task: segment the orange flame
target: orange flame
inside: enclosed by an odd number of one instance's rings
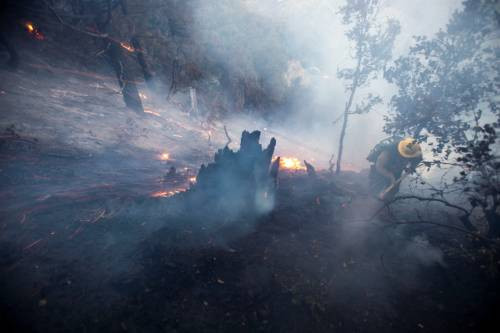
[[[168,161],[170,158],[170,154],[166,152],[165,152],[163,153],[162,153],[158,155],[158,159],[162,161]]]
[[[121,47],[128,51],[129,52],[135,52],[135,48],[133,46],[126,42],[120,42]]]
[[[40,40],[44,40],[45,38],[44,36],[37,28],[32,22],[28,21],[29,22],[25,22],[24,26],[29,34],[31,34],[35,39]]]
[[[151,194],[151,197],[156,198],[164,198],[173,196],[177,194],[185,191],[187,189],[181,188],[179,189],[175,189],[163,191],[158,191]]]
[[[31,22],[27,22],[25,25],[25,26],[30,33],[34,32],[35,29],[32,23]]]
[[[307,169],[306,168],[298,158],[294,157],[281,157],[280,160],[280,168],[287,170],[298,171],[304,171]]]

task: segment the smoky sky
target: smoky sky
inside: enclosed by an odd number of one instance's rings
[[[316,160],[323,168],[331,153],[336,153],[341,123],[331,124],[342,114],[347,98],[344,85],[336,76],[337,69],[352,65],[352,46],[345,36],[346,27],[342,25],[338,11],[344,1],[318,0],[303,1],[299,0],[249,0],[245,1],[235,1],[232,14],[214,12],[213,1],[202,1],[196,8],[195,30],[200,43],[207,43],[210,30],[230,26],[245,37],[238,39],[232,34],[227,35],[226,44],[236,43],[241,44],[227,49],[240,51],[233,56],[223,55],[220,50],[213,51],[224,60],[229,58],[233,66],[238,66],[238,60],[251,56],[271,63],[277,55],[270,51],[266,53],[266,43],[272,44],[267,36],[279,36],[275,31],[264,32],[259,29],[253,29],[239,21],[246,15],[253,15],[274,23],[279,29],[287,31],[287,43],[294,56],[305,85],[313,85],[314,105],[304,105],[299,113],[293,115],[274,128],[278,131],[292,133],[308,146],[317,148],[322,156],[297,156]],[[461,0],[423,1],[382,0],[380,4],[379,19],[382,23],[389,18],[398,19],[401,25],[401,32],[395,42],[393,53],[394,58],[406,53],[413,42],[413,36],[422,35],[430,37],[445,27],[453,12],[461,8]],[[370,114],[350,117],[346,139],[344,160],[348,168],[359,169],[367,166],[366,156],[375,142],[387,136],[383,132],[383,117],[387,110],[387,104],[396,89],[380,78],[358,92],[358,100],[368,93],[378,93],[383,99],[383,103],[377,106]],[[290,152],[294,148],[286,148],[287,142],[278,142],[277,152]],[[209,20],[217,20],[217,25],[207,25]]]

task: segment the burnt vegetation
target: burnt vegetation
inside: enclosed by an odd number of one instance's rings
[[[309,332],[482,332],[498,323],[500,258],[499,59],[500,7],[497,0],[464,0],[437,33],[412,38],[408,49],[395,48],[405,26],[394,17],[385,19],[384,4],[376,0],[355,0],[326,7],[342,28],[350,52],[334,76],[316,65],[322,62],[320,34],[304,31],[299,39],[286,18],[303,27],[290,7],[302,14],[325,3],[237,1],[173,0],[24,0],[2,2],[0,110],[0,326],[11,332]],[[349,170],[347,148],[364,130],[350,125],[377,110],[384,112],[383,131],[392,138],[412,136],[425,149],[422,163],[403,181],[398,194],[383,203],[370,193],[367,169]],[[326,107],[328,116],[317,118],[319,81],[344,87],[341,107]],[[337,139],[326,153],[316,141],[325,119]],[[302,132],[287,128],[288,119],[298,119]],[[382,80],[391,85],[390,93],[377,89]]]

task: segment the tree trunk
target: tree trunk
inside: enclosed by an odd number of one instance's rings
[[[119,85],[122,91],[124,101],[127,107],[139,113],[144,113],[142,102],[140,98],[138,90],[136,86],[135,82],[133,82],[129,72],[123,62],[122,56],[122,52],[121,47],[117,43],[111,42],[109,47],[108,54],[109,60],[112,66],[115,71]]]
[[[140,66],[145,80],[148,87],[151,92],[155,92],[153,81],[153,76],[151,72],[144,56],[144,52],[142,48],[142,46],[139,39],[135,36],[131,38],[131,43],[134,49],[135,49],[135,53],[137,58],[137,62],[138,62]]]
[[[344,140],[345,137],[348,120],[349,113],[353,100],[357,87],[357,75],[355,81],[353,84],[353,88],[352,88],[350,97],[345,109],[342,127],[339,142],[339,146],[336,167],[336,174],[339,174],[341,170],[341,161],[343,152]]]
[[[360,52],[362,51],[358,50],[358,57],[357,61],[356,70],[351,90],[351,94],[350,96],[344,112],[343,126],[342,127],[340,136],[338,153],[336,167],[336,175],[340,174],[341,170],[341,162],[343,150],[344,141],[348,120],[349,113],[354,97],[356,91],[358,86],[360,72],[362,57]]]
[[[120,87],[122,91],[124,101],[127,107],[137,112],[142,114],[144,111],[143,107],[136,84],[133,81],[129,71],[127,67],[123,62],[122,49],[120,45],[115,42],[111,41],[107,53],[110,62],[116,74],[118,81]]]
[[[346,129],[348,121],[348,117],[347,108],[344,112],[343,123],[340,136],[339,143],[338,153],[337,157],[336,168],[336,174],[339,174],[341,170],[341,162],[343,151],[343,146]]]
[[[108,39],[101,39],[104,47],[109,62],[116,74],[119,85],[121,89],[124,101],[127,107],[139,113],[143,114],[144,112],[143,106],[135,82],[133,82],[130,72],[124,62],[123,51],[122,46],[114,40]],[[94,10],[95,17],[94,22],[99,32],[107,32],[109,28],[109,24],[112,17],[112,9],[111,2],[107,1],[107,16],[103,17],[101,12],[97,6]],[[127,12],[125,0],[120,1],[125,16]]]

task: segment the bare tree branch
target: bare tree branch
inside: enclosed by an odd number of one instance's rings
[[[229,145],[232,141],[231,137],[229,135],[225,124],[224,126],[224,130],[226,137],[228,141],[227,140],[226,146],[230,146]]]
[[[464,216],[460,220],[469,231],[472,232],[478,231],[470,222],[468,218],[472,212],[460,206],[451,203],[443,199],[438,198],[422,197],[414,195],[404,195],[402,196],[398,196],[391,200],[387,202],[370,217],[366,221],[371,221],[377,217],[384,209],[388,208],[397,201],[414,199],[415,200],[429,202],[438,202],[448,207],[456,209],[464,213]]]
[[[424,220],[419,220],[415,221],[409,221],[401,222],[397,221],[388,223],[389,226],[398,225],[413,225],[424,224],[436,226],[444,228],[450,229],[461,232],[470,236],[481,240],[486,243],[493,244],[496,246],[500,246],[500,244],[495,240],[487,238],[482,236],[476,232],[470,231],[466,229],[451,225],[444,224],[436,222]]]
[[[428,197],[424,197],[413,195],[403,195],[395,198],[390,202],[393,203],[402,200],[407,200],[414,199],[420,201],[434,202],[438,202],[443,204],[448,207],[453,208],[454,208],[461,211],[468,216],[472,213],[468,210],[460,206],[451,203],[443,199],[437,198]]]
[[[107,34],[96,33],[86,30],[82,30],[72,25],[65,22],[58,14],[50,4],[46,1],[44,1],[44,2],[47,7],[51,12],[63,26],[65,26],[73,30],[93,37],[100,38],[108,38],[109,40],[109,35]]]

